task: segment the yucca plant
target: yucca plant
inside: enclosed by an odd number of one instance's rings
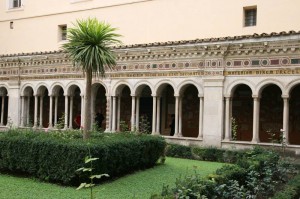
[[[62,49],[69,53],[70,58],[73,60],[73,66],[81,68],[85,75],[86,82],[85,99],[85,110],[84,114],[85,118],[83,128],[84,129],[83,136],[84,139],[88,139],[90,136],[91,124],[91,96],[92,76],[94,72],[94,74],[104,76],[105,71],[105,67],[110,68],[116,64],[116,59],[114,54],[110,46],[122,43],[117,38],[122,36],[114,32],[118,29],[112,27],[107,23],[98,21],[96,18],[89,18],[86,20],[77,20],[73,28],[68,28],[67,32],[67,36],[68,42],[62,45]]]

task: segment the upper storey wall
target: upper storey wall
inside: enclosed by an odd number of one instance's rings
[[[66,24],[69,28],[76,19],[83,19],[89,17],[96,17],[100,20],[104,20],[119,28],[118,33],[123,35],[122,40],[124,44],[129,44],[185,40],[200,38],[231,36],[258,33],[267,33],[293,30],[300,31],[300,24],[297,20],[300,16],[298,9],[300,6],[299,0],[277,0],[228,0],[224,1],[216,0],[123,0],[63,0],[45,0],[41,1],[27,0],[23,0],[23,5],[20,9],[12,10],[8,10],[7,4],[8,0],[0,2],[0,54],[21,53],[45,51],[50,51],[59,49],[62,43],[59,38],[59,25]],[[244,15],[243,7],[257,6],[257,26],[244,27],[243,23]],[[13,29],[10,29],[10,22],[13,22]]]

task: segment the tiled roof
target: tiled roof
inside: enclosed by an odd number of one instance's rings
[[[113,46],[112,49],[123,49],[132,48],[153,47],[161,46],[174,45],[193,44],[202,43],[217,42],[232,41],[236,41],[246,39],[252,39],[273,37],[284,36],[296,35],[300,35],[300,31],[291,31],[285,32],[287,31],[283,31],[278,33],[274,32],[273,32],[269,34],[265,33],[258,34],[256,33],[252,35],[232,36],[223,37],[215,38],[206,38],[202,39],[186,40],[175,41],[159,42],[140,44],[123,45],[117,46]],[[27,53],[10,54],[6,54],[0,55],[0,57],[24,56],[29,55],[33,55],[52,54],[61,53],[64,51],[62,50],[58,50],[54,51],[46,51]]]

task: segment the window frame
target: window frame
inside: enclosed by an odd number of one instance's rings
[[[243,8],[243,26],[246,27],[253,27],[257,26],[257,6],[248,6]]]
[[[58,25],[58,40],[59,42],[63,42],[67,40],[67,24],[60,24],[62,25]]]
[[[23,0],[8,0],[8,9],[20,9],[23,5]]]

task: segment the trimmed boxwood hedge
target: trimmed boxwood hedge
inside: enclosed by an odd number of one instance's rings
[[[166,144],[163,138],[158,136],[142,135],[137,135],[129,133],[123,133],[109,134],[103,133],[92,136],[93,137],[85,142],[81,137],[80,132],[55,132],[47,133],[43,132],[23,131],[14,130],[0,134],[0,171],[30,175],[38,178],[42,180],[67,185],[78,185],[82,180],[77,172],[74,172],[79,168],[84,167],[84,158],[89,155],[89,149],[91,157],[100,158],[93,163],[93,174],[108,174],[112,177],[116,177],[138,170],[148,168],[154,166],[157,161],[164,151]]]

